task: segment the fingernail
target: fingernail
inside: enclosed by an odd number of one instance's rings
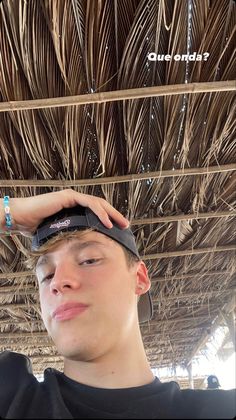
[[[131,223],[126,223],[123,228],[125,228],[123,229],[129,228],[130,224]]]

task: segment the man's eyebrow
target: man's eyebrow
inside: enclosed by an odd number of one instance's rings
[[[73,252],[74,251],[82,250],[90,246],[99,245],[105,247],[107,247],[107,245],[102,243],[102,242],[97,241],[93,240],[89,240],[91,241],[78,242],[74,243],[70,246],[69,250]]]
[[[101,242],[93,240],[89,240],[91,241],[79,242],[79,241],[75,243],[72,244],[69,249],[71,252],[84,250],[86,248],[90,246],[94,246],[94,245],[98,246],[107,247],[107,245]],[[43,255],[36,265],[37,270],[38,268],[48,264],[51,262],[51,257],[50,253]]]
[[[43,255],[40,260],[40,257],[36,265],[36,269],[37,269],[41,266],[47,265],[50,261],[49,261],[50,259],[48,255]]]

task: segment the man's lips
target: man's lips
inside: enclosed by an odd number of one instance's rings
[[[76,302],[69,302],[64,304],[63,304],[56,308],[56,309],[52,314],[52,318],[56,320],[67,320],[71,319],[85,311],[88,307],[88,305]]]

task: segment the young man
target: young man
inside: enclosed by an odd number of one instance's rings
[[[64,373],[51,369],[45,369],[44,382],[38,383],[32,373],[29,359],[22,355],[4,351],[0,357],[0,416],[4,418],[107,418],[111,419],[134,418],[174,418],[232,418],[236,415],[234,391],[203,391],[181,390],[176,383],[162,383],[154,377],[147,360],[138,323],[151,318],[152,308],[149,294],[150,282],[145,264],[140,260],[133,236],[126,219],[104,200],[67,190],[63,192],[47,194],[30,198],[9,200],[13,226],[25,234],[33,233],[31,265],[35,265],[39,288],[40,301],[43,321],[59,352],[64,357]],[[2,229],[4,229],[4,210],[2,212]]]
[[[220,388],[220,384],[218,379],[217,376],[213,375],[209,375],[207,378],[207,389],[216,389]]]

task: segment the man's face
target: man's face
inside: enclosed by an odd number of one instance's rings
[[[71,359],[88,361],[96,357],[101,356],[127,338],[134,325],[138,325],[137,316],[137,300],[139,276],[139,265],[142,272],[141,281],[145,281],[144,264],[139,262],[129,268],[122,248],[119,244],[102,234],[95,232],[87,232],[80,238],[62,242],[43,256],[39,258],[36,269],[39,284],[40,300],[43,320],[49,334],[52,338],[60,354]]]

